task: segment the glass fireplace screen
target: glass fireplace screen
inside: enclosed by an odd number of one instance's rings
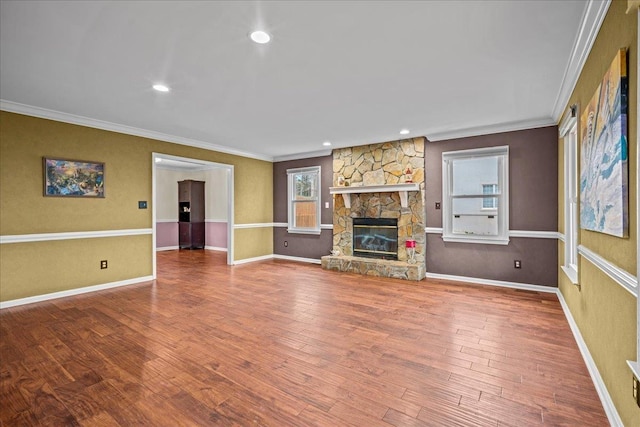
[[[397,260],[398,244],[398,234],[397,219],[385,218],[353,218],[353,255],[358,256]]]

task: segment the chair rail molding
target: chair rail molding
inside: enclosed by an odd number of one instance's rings
[[[70,232],[48,233],[32,234],[8,235],[0,236],[0,244],[6,244],[50,241],[60,240],[83,239],[94,238],[117,237],[139,235],[152,235],[152,228],[145,228],[143,229],[131,229],[109,230],[90,231]]]
[[[617,283],[637,298],[638,296],[638,281],[637,277],[614,264],[587,248],[579,244],[578,249],[579,254],[594,265],[601,270]]]

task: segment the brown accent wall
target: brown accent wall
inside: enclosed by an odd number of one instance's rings
[[[287,169],[316,166],[321,166],[321,224],[332,224],[333,199],[328,191],[332,184],[333,155],[289,161],[276,162],[273,165],[273,218],[276,223],[288,223],[287,210]],[[321,256],[329,254],[332,246],[332,229],[322,229],[320,235],[315,235],[288,233],[286,227],[274,227],[273,238],[274,254],[315,259],[319,260]],[[285,241],[289,243],[287,247],[283,246]],[[328,201],[329,208],[324,207]]]
[[[509,214],[510,230],[555,232],[557,228],[558,193],[557,182],[558,177],[557,126],[549,127],[433,142],[427,142],[425,150],[426,213],[426,227],[442,228],[442,210],[435,210],[435,202],[442,202],[442,153],[448,151],[509,145],[509,169],[510,203]],[[557,287],[557,243],[556,239],[526,238],[512,238],[507,246],[444,242],[439,234],[428,234],[426,255],[427,273],[434,273]],[[514,269],[515,259],[522,260],[522,269]]]

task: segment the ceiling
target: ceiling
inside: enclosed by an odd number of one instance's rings
[[[228,1],[2,1],[0,7],[0,94],[2,110],[21,112],[269,160],[281,160],[330,152],[321,144],[329,140],[334,148],[401,139],[399,131],[406,127],[412,136],[426,136],[431,140],[556,124],[572,90],[608,2],[590,1],[268,1],[258,2]],[[272,35],[271,43],[259,46],[248,38],[248,33],[260,27]],[[167,94],[154,91],[150,86],[161,81],[172,89]]]

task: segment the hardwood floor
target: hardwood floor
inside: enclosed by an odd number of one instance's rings
[[[552,294],[430,281],[418,283],[325,271],[320,266],[275,260],[229,267],[223,264],[226,254],[200,250],[158,252],[158,281],[8,309],[0,311],[1,343],[1,391],[0,420],[3,426],[41,425],[128,426],[251,426],[511,426],[550,425],[601,426],[609,424],[556,296]]]

